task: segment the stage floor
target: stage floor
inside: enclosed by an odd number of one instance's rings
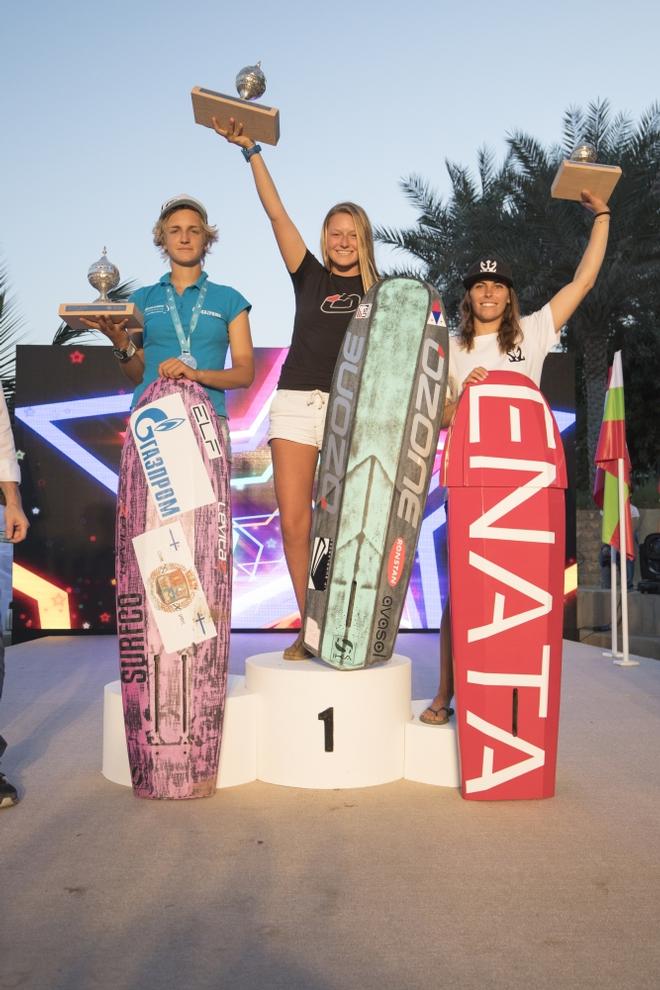
[[[660,662],[642,658],[639,667],[621,669],[592,647],[566,641],[556,798],[544,802],[464,803],[457,790],[403,781],[362,790],[311,791],[254,783],[222,790],[206,801],[171,803],[144,802],[101,776],[103,685],[118,676],[114,637],[56,637],[9,648],[5,692],[0,705],[0,730],[9,742],[2,769],[22,792],[21,804],[0,813],[2,920],[0,924],[0,986],[56,990],[144,990],[177,984],[188,988],[282,988],[288,990],[397,990],[446,984],[463,990],[656,989],[660,982],[660,945],[654,933],[660,906]],[[413,659],[413,698],[431,697],[437,680],[437,634],[402,633],[395,651]],[[231,672],[242,673],[245,657],[288,644],[291,633],[236,634],[232,636]]]

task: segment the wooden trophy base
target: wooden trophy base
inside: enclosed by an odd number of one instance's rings
[[[114,323],[127,319],[126,329],[141,330],[144,322],[142,314],[135,304],[120,302],[102,302],[99,303],[63,304],[59,307],[58,314],[64,323],[73,330],[85,331],[90,329],[82,320],[95,321],[102,315],[110,316]]]
[[[551,187],[551,197],[560,199],[580,201],[582,190],[586,189],[607,203],[622,174],[621,168],[617,166],[602,165],[568,160],[564,160],[560,166]]]
[[[276,146],[280,136],[279,119],[279,110],[249,101],[236,98],[201,87],[194,87],[191,92],[194,115],[196,123],[213,129],[212,117],[216,118],[223,130],[229,127],[230,117],[244,124],[245,131],[252,139]]]

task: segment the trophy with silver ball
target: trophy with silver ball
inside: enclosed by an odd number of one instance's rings
[[[570,159],[565,159],[561,164],[551,185],[551,197],[560,199],[580,201],[582,190],[586,189],[607,203],[622,174],[621,168],[616,166],[597,164],[597,152],[593,145],[585,142],[578,145],[571,154]]]
[[[115,322],[128,321],[126,325],[127,329],[141,329],[143,325],[143,318],[139,309],[132,303],[124,301],[114,301],[107,295],[119,284],[120,274],[118,269],[107,257],[107,251],[104,247],[102,256],[90,266],[87,277],[89,282],[99,293],[97,299],[89,303],[69,303],[60,305],[58,314],[65,324],[74,330],[86,331],[90,329],[84,321],[95,321],[101,316],[108,316]]]
[[[240,70],[236,78],[236,87],[240,98],[232,97],[203,87],[194,87],[191,93],[195,122],[206,127],[213,128],[213,116],[224,130],[230,126],[230,118],[243,123],[246,131],[254,140],[273,145],[277,144],[280,134],[278,109],[253,102],[264,94],[266,87],[266,80],[259,61]]]

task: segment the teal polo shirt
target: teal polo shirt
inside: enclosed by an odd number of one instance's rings
[[[202,272],[199,278],[180,295],[174,290],[175,300],[184,331],[187,335],[193,310],[203,283],[207,285],[206,298],[189,346],[199,369],[224,370],[229,341],[228,325],[244,310],[249,311],[251,307],[247,300],[233,288],[211,282],[206,272]],[[132,405],[136,405],[147,386],[157,379],[159,363],[182,353],[173,323],[168,311],[165,286],[171,283],[171,273],[167,272],[155,285],[139,288],[129,298],[140,309],[144,318],[143,341],[145,366],[143,382],[134,390]],[[226,416],[225,390],[204,387],[218,415]]]

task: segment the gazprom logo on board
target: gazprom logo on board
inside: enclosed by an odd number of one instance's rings
[[[147,482],[161,518],[165,519],[180,513],[182,509],[178,502],[173,483],[167,468],[166,459],[159,444],[158,433],[166,433],[176,429],[187,420],[179,417],[172,417],[156,404],[152,404],[139,413],[133,423],[133,431],[138,452]]]

